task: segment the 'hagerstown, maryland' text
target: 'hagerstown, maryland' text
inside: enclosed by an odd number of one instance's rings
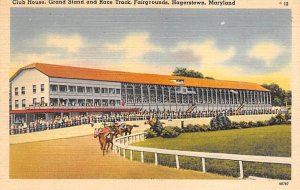
[[[77,5],[88,4],[111,5],[113,4],[122,5],[137,5],[135,4],[142,5],[168,5],[173,4],[171,5],[186,6],[229,6],[236,5],[236,0],[12,0],[12,4],[21,5],[29,4],[30,5],[43,5],[47,4],[54,5],[61,5],[70,4],[74,5],[79,4]]]

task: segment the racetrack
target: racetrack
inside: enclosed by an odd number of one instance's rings
[[[41,179],[93,179],[97,178],[124,179],[234,179],[228,177],[212,174],[203,173],[189,170],[181,170],[160,166],[156,166],[153,164],[145,164],[135,161],[129,161],[111,152],[103,157],[99,147],[98,139],[93,138],[92,134],[87,136],[61,139],[35,142],[10,145],[10,178]]]

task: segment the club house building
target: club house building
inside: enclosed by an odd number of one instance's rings
[[[33,121],[38,117],[42,117],[49,120],[59,114],[65,114],[72,116],[83,114],[114,113],[141,111],[161,111],[180,112],[184,111],[193,112],[206,112],[217,111],[221,112],[234,111],[242,112],[240,114],[267,113],[271,110],[271,95],[269,91],[261,86],[254,83],[192,78],[177,76],[135,73],[87,68],[83,68],[39,63],[34,63],[21,68],[10,78],[10,120],[11,124],[21,120],[28,122]]]

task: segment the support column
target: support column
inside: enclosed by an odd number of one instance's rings
[[[164,87],[162,87],[162,102],[164,105]]]
[[[262,92],[259,92],[259,103],[261,106],[262,102]]]
[[[204,90],[205,89],[201,88],[202,97],[202,101],[203,105],[205,101],[204,98]]]
[[[199,88],[196,88],[197,92],[197,104],[200,104],[200,99]]]
[[[235,104],[236,103],[235,98],[235,94],[236,93],[232,92],[232,104]]]
[[[213,91],[213,89],[210,89],[211,97],[211,103],[214,104]]]
[[[218,106],[218,95],[217,91],[219,90],[215,89],[215,93],[216,97],[215,101],[217,102],[215,102]]]
[[[208,89],[206,89],[206,97],[207,101],[206,99],[207,104],[209,104],[208,93]]]
[[[262,92],[259,92],[259,108],[261,111],[262,107]]]
[[[239,93],[240,98],[240,102],[238,103],[242,104],[243,101],[244,103],[243,99],[243,95],[242,92],[244,92],[240,90]]]
[[[136,103],[135,88],[135,85],[132,85],[133,91],[133,103]]]
[[[251,103],[251,97],[250,92],[251,91],[247,90],[247,98],[248,110],[248,112],[250,107],[250,111],[252,106]],[[248,115],[250,114],[249,112]]]
[[[176,87],[174,87],[175,93],[175,103],[177,106],[177,94]]]
[[[169,86],[168,88],[169,100],[169,104],[171,101],[171,91]]]
[[[220,89],[220,94],[222,102],[220,103],[224,104],[225,108],[226,106],[226,98],[225,89]]]
[[[124,85],[125,89],[125,100],[127,104],[128,102],[128,98],[127,85]],[[101,104],[100,103],[100,105],[101,105]]]
[[[227,100],[226,91],[227,90],[223,89],[224,97],[224,101],[225,107],[227,104]]]
[[[196,103],[195,102],[195,98],[193,93],[192,95],[192,104]]]
[[[224,104],[223,103],[222,91],[223,90],[219,89],[219,94],[220,100],[220,104]]]
[[[157,103],[157,93],[158,95],[157,90],[157,86],[155,86],[155,103]]]
[[[228,90],[227,89],[228,93],[228,98],[229,104],[231,104],[230,91]]]
[[[141,91],[141,103],[143,104],[144,103],[143,98],[143,85],[140,85]]]
[[[148,85],[147,84],[148,96],[148,102],[150,105],[151,95],[150,90],[150,86]]]
[[[264,112],[265,114],[267,107],[267,103],[266,96],[266,92],[263,92],[264,106],[264,110],[265,108]]]

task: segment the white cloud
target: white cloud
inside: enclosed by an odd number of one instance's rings
[[[34,63],[43,63],[52,64],[71,65],[81,65],[87,63],[86,61],[78,60],[79,59],[74,59],[70,57],[64,57],[60,55],[62,54],[56,53],[52,53],[47,52],[43,53],[22,53],[12,54],[11,57],[11,64],[10,68],[11,72],[15,71],[20,68],[27,65]]]
[[[259,42],[253,46],[247,53],[248,57],[256,59],[263,60],[267,65],[271,65],[274,60],[284,52],[284,50],[280,45],[273,42]]]
[[[42,37],[44,38],[42,39],[45,44],[46,47],[60,48],[64,49],[70,53],[74,53],[78,52],[80,48],[84,47],[85,43],[85,41],[80,35],[76,34],[69,35],[53,34],[48,34]]]
[[[211,40],[205,40],[204,42],[200,43],[194,42],[196,43],[182,43],[177,46],[173,51],[176,52],[186,51],[190,51],[192,52],[194,56],[198,58],[201,65],[206,66],[212,66],[221,65],[233,58],[235,56],[236,52],[235,48],[232,46],[226,49],[222,50],[217,47],[215,43],[215,41],[210,39]]]
[[[21,53],[13,54],[11,57],[11,64],[15,66],[22,66],[27,65],[33,63],[47,63],[48,61],[52,61],[48,63],[55,62],[59,60],[61,60],[60,59],[59,55],[51,53],[45,52],[47,53]]]
[[[143,57],[146,53],[163,51],[163,48],[160,47],[153,44],[150,40],[150,35],[147,33],[131,33],[119,42],[115,43],[108,43],[104,44],[104,48],[109,51],[116,52],[114,51],[125,53],[125,57],[128,58],[132,59],[139,58]]]

